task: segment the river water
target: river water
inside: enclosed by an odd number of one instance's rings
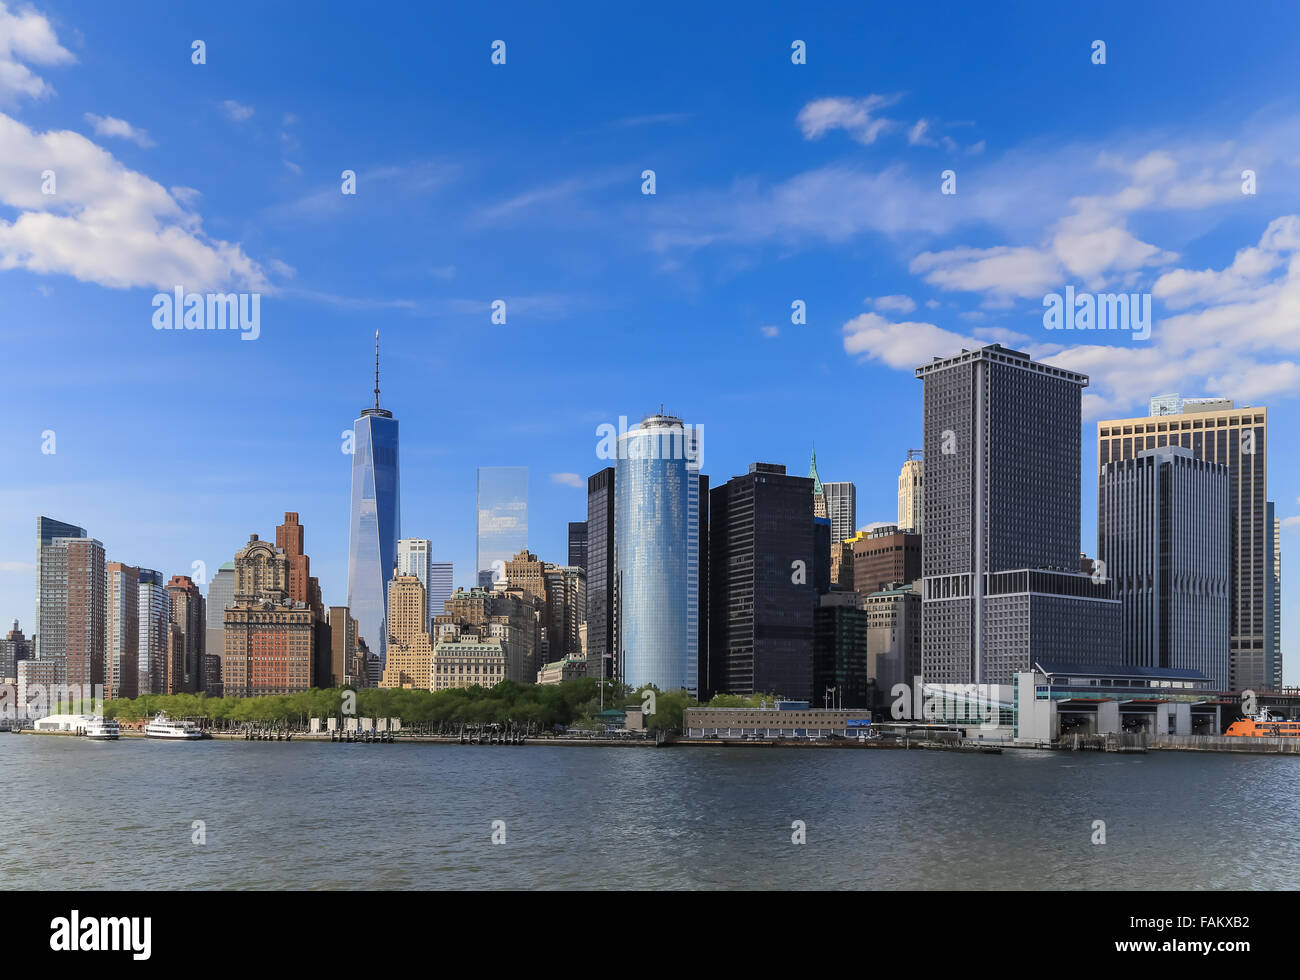
[[[1300,758],[1163,752],[1135,755],[1009,751],[999,755],[851,749],[518,747],[206,741],[186,744],[127,739],[105,744],[74,738],[0,734],[0,889],[433,889],[560,888],[1021,889],[1152,889],[1295,888],[1300,878]]]

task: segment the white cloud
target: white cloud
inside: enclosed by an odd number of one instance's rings
[[[864,145],[871,145],[881,133],[898,125],[893,121],[876,116],[876,111],[897,103],[902,95],[873,95],[862,98],[832,97],[819,99],[807,103],[799,112],[797,122],[806,141],[819,139],[831,130],[842,129],[854,140]]]
[[[253,116],[255,112],[254,108],[250,106],[245,106],[234,100],[227,99],[221,103],[221,109],[228,119],[235,122],[241,122],[245,121]]]
[[[54,31],[47,18],[30,7],[26,7],[16,13],[10,12],[4,0],[0,0],[0,102],[14,102],[20,97],[41,98],[54,94],[52,87],[28,68],[23,62],[46,66],[54,66],[76,61],[72,53],[60,45]]]
[[[760,331],[763,336],[767,338],[774,338],[778,336],[780,332],[779,327],[771,325],[760,326]]]
[[[201,218],[155,181],[122,165],[108,152],[81,135],[67,130],[38,133],[0,112],[0,206],[19,212],[11,222],[0,217],[0,269],[21,268],[40,274],[64,274],[112,288],[147,286],[167,290],[178,284],[192,290],[236,284],[252,289],[269,290],[261,268],[236,244],[207,238],[203,233]],[[32,160],[57,174],[57,194],[45,195],[33,173]]]
[[[958,352],[963,348],[972,349],[984,346],[982,342],[972,337],[952,332],[928,322],[892,322],[877,313],[864,313],[853,318],[842,326],[843,345],[846,352],[866,360],[876,359],[895,369],[910,370],[927,362],[934,356],[947,356]]]
[[[910,313],[916,309],[916,303],[908,295],[893,294],[866,300],[878,311],[890,313]]]
[[[910,262],[910,271],[923,276],[926,282],[943,289],[990,293],[995,299],[1010,297],[1039,297],[1062,280],[1061,266],[1054,257],[1032,247],[995,246],[983,249],[962,247],[939,252],[922,252]]]
[[[586,480],[576,473],[566,472],[551,473],[550,478],[552,482],[566,486],[580,488],[586,486]]]
[[[122,138],[135,143],[143,148],[149,148],[157,145],[143,129],[136,128],[124,120],[110,116],[106,117],[87,112],[83,117],[93,125],[96,136]]]

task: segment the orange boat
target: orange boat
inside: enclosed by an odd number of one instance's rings
[[[1224,734],[1228,736],[1261,737],[1300,737],[1300,721],[1290,721],[1283,719],[1274,719],[1266,711],[1252,718],[1244,718],[1233,721]]]

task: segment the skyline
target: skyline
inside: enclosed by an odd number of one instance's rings
[[[4,452],[13,469],[0,510],[0,614],[34,630],[32,520],[42,514],[85,527],[113,560],[181,575],[202,559],[211,577],[255,531],[265,536],[287,510],[300,512],[328,606],[347,602],[347,458],[338,445],[369,388],[371,334],[385,332],[384,402],[403,423],[404,535],[432,539],[435,559],[455,562],[457,585],[473,585],[475,481],[480,466],[529,467],[530,550],[553,562],[567,555],[567,522],[586,519],[586,478],[600,469],[597,426],[666,409],[707,431],[704,471],[716,487],[761,461],[798,471],[815,443],[824,480],[857,484],[859,526],[895,519],[898,469],[920,435],[920,387],[910,372],[933,356],[996,340],[1091,377],[1083,420],[1082,552],[1096,551],[1096,420],[1144,415],[1147,397],[1170,391],[1269,406],[1274,433],[1269,494],[1283,520],[1283,637],[1293,635],[1298,587],[1286,565],[1298,536],[1294,323],[1300,272],[1287,265],[1300,243],[1300,156],[1289,39],[1300,20],[1285,10],[1267,35],[1208,5],[1192,5],[1180,21],[1111,4],[1085,14],[1028,10],[1003,25],[960,10],[926,21],[905,10],[771,16],[762,28],[738,28],[719,13],[695,10],[690,33],[654,17],[628,39],[620,21],[553,20],[536,11],[419,13],[353,28],[341,16],[303,25],[287,11],[260,11],[258,36],[169,9],[125,28],[91,3],[3,4],[0,93],[0,290],[6,359]],[[1065,346],[1042,326],[1042,297],[1071,289],[1152,293],[1151,340]],[[150,296],[174,287],[261,289],[259,339],[153,331]],[[89,250],[72,266],[55,247],[119,224],[175,251]],[[50,159],[61,189],[50,200],[36,192],[33,159]],[[1235,91],[1179,67],[1216,63]],[[109,190],[139,189],[136,208],[115,213]],[[369,72],[321,72],[340,50]],[[1109,38],[1107,65],[1088,63],[1093,37]],[[491,66],[489,44],[505,35],[509,62]],[[1259,193],[1243,196],[1237,176],[1251,163]],[[808,41],[808,64],[790,64],[793,38]],[[958,194],[941,196],[939,173],[955,169]],[[357,173],[357,196],[338,193],[343,169]],[[206,40],[207,64],[190,64],[191,39]],[[643,169],[656,170],[657,194],[640,194]],[[507,323],[491,323],[493,300],[507,300]],[[790,323],[792,302],[807,303],[807,324]],[[689,85],[668,75],[681,62],[691,66]],[[1284,639],[1288,680],[1300,653]]]

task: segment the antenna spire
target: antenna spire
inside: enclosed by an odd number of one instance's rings
[[[375,398],[374,409],[380,409],[379,365],[379,330],[375,331],[375,356],[376,360],[375,373],[375,387],[374,392]]]

